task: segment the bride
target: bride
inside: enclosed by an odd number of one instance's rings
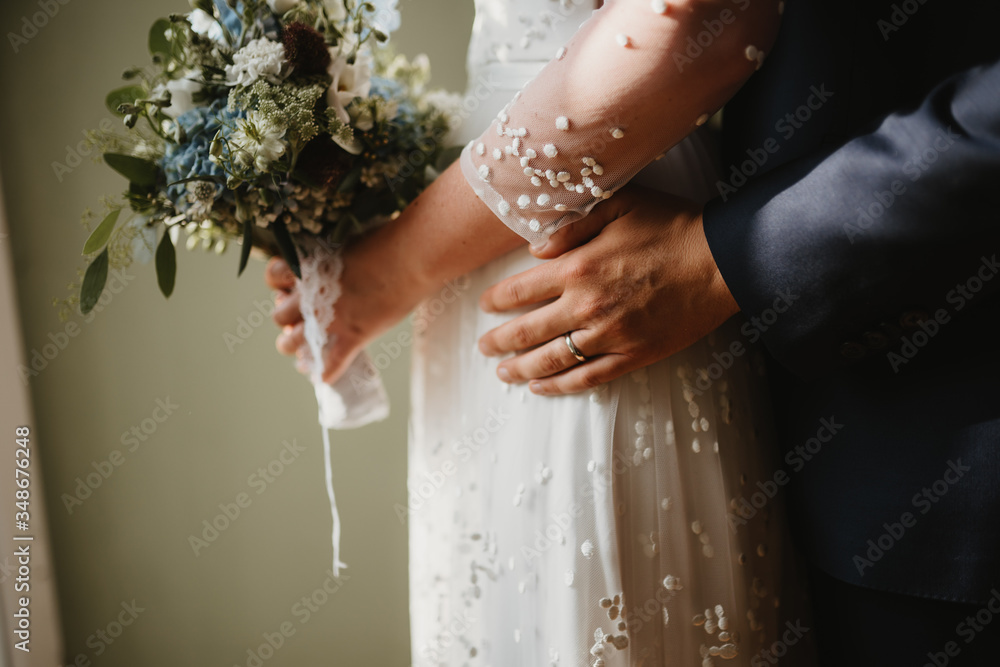
[[[605,327],[602,316],[631,290],[657,288],[623,266],[591,267],[620,273],[622,290],[601,307],[578,303],[568,290],[526,295],[510,277],[540,266],[566,271],[563,260],[543,261],[570,238],[614,233],[617,218],[647,219],[649,253],[657,253],[657,214],[677,207],[693,211],[684,232],[667,240],[686,271],[716,270],[695,260],[708,252],[696,210],[711,196],[715,161],[701,127],[759,66],[777,31],[782,4],[774,0],[616,0],[597,10],[582,0],[478,0],[468,63],[471,82],[489,81],[492,93],[462,122],[463,155],[398,218],[347,251],[324,379],[337,380],[358,351],[420,304],[415,325],[409,464],[410,494],[423,500],[409,510],[412,658],[415,665],[572,666],[770,664],[788,650],[786,619],[795,620],[796,589],[776,499],[752,514],[742,511],[758,482],[772,478],[769,415],[760,360],[729,353],[742,337],[728,317],[737,311],[721,279],[675,297],[704,304],[704,317],[682,323],[659,311],[621,332]],[[295,284],[286,265],[275,259],[267,270],[271,286],[285,292],[274,318],[284,328],[278,347],[291,355],[304,343]],[[800,646],[794,664],[809,664],[808,652]]]

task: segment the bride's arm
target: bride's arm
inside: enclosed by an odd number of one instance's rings
[[[327,352],[325,380],[334,380],[358,350],[403,317],[436,287],[511,250],[527,239],[538,242],[560,226],[579,218],[720,108],[753,72],[777,35],[781,2],[777,0],[693,0],[669,2],[661,12],[656,0],[616,0],[597,11],[534,80],[530,82],[480,138],[467,146],[459,163],[451,166],[396,220],[360,242],[345,255],[344,288],[330,336],[338,341]],[[297,299],[288,299],[277,308],[274,319],[283,326],[297,323]],[[301,344],[301,334],[294,332],[279,340],[279,348],[287,352]]]
[[[470,184],[497,217],[529,241],[540,242],[557,229],[586,215],[596,203],[609,197],[649,163],[711,117],[762,63],[776,36],[783,4],[777,0],[689,0],[664,3],[659,0],[616,0],[594,14],[534,80],[499,115],[491,126],[462,152],[461,167]]]

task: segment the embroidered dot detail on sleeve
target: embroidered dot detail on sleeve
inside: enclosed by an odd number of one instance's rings
[[[569,119],[565,116],[560,116],[556,118],[555,123],[556,128],[564,131],[569,129]]]
[[[558,151],[554,145],[550,143],[545,145],[543,149],[544,154],[548,157],[553,158],[558,155]]]
[[[758,56],[758,51],[757,47],[753,45],[748,45],[745,49],[744,53],[747,60],[756,61]]]
[[[709,119],[709,118],[708,114],[703,114],[697,118],[695,122],[696,126],[701,126],[705,124]]]
[[[505,200],[501,199],[497,207],[499,212],[501,216],[506,216],[510,211],[510,207],[509,203]]]
[[[534,149],[528,148],[525,152],[525,156],[530,159],[533,159],[537,157],[537,153]]]
[[[485,145],[481,142],[476,145],[476,150],[477,154],[482,155],[486,154],[485,153]]]
[[[547,194],[542,194],[537,197],[536,201],[538,205],[543,206],[547,205],[551,200],[551,196]]]
[[[560,171],[556,176],[556,180],[564,183],[569,181],[571,177],[570,173],[565,171]]]
[[[478,167],[478,172],[481,179],[488,182],[490,178],[490,171],[487,165],[483,164]]]
[[[529,223],[529,229],[534,232],[540,231],[541,227],[540,222],[536,219],[532,219]]]
[[[600,165],[595,163],[593,166],[593,173],[598,176],[600,176],[604,174],[604,168]]]
[[[531,182],[534,186],[539,187],[540,187],[542,183],[541,179],[537,176],[532,176],[531,178]]]
[[[503,157],[503,153],[500,148],[494,148],[492,153],[495,160],[499,160]]]
[[[651,6],[653,11],[658,14],[663,14],[667,13],[668,8],[665,0],[651,0]]]
[[[568,207],[564,204],[557,204],[553,207],[558,211],[566,211]]]
[[[566,47],[560,47],[556,53],[556,59],[559,60],[563,59],[565,56],[567,51]]]
[[[622,47],[629,47],[631,44],[631,40],[628,36],[623,33],[618,33],[615,38],[618,45]]]
[[[519,208],[523,209],[530,205],[531,201],[531,197],[527,194],[523,194],[518,197],[517,201]]]
[[[624,137],[624,131],[619,128],[613,128],[610,133],[614,139],[620,139]]]
[[[534,175],[534,171],[529,167],[525,167],[523,171],[525,175],[530,177]]]

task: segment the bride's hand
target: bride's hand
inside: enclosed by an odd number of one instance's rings
[[[334,306],[335,316],[327,332],[329,342],[324,349],[324,381],[331,384],[337,380],[357,354],[370,342],[404,318],[427,292],[427,280],[405,270],[404,262],[395,255],[409,252],[383,233],[384,227],[345,249],[342,255],[343,269],[340,279],[342,291]],[[296,279],[285,261],[279,258],[271,258],[264,276],[269,286],[276,291],[276,306],[272,319],[283,329],[275,342],[280,353],[301,357],[305,345],[304,328]],[[309,372],[300,362],[299,371]]]
[[[303,320],[299,306],[299,294],[294,275],[286,262],[281,257],[272,257],[265,268],[265,280],[269,288],[275,291],[274,300],[276,305],[271,317],[282,329],[276,340],[276,347],[280,353],[291,356],[296,355],[305,342],[303,331]]]
[[[590,216],[556,231],[545,246],[532,248],[533,255],[552,261],[502,281],[482,294],[480,304],[486,312],[503,312],[546,301],[553,301],[486,333],[480,340],[480,350],[490,356],[530,349],[498,365],[498,377],[506,382],[527,382],[534,393],[555,395],[579,392],[655,362],[681,350],[711,332],[739,310],[721,276],[704,236],[700,207],[693,202],[644,188],[628,187],[594,209]],[[572,354],[563,336],[571,331],[573,343],[587,360],[580,363]]]

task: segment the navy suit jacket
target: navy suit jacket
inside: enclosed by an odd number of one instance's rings
[[[1000,68],[1000,3],[969,0],[789,0],[778,40],[764,66],[724,110],[724,173],[704,214],[705,234],[724,278],[748,321],[742,331],[751,343],[759,339],[769,351],[776,417],[794,536],[812,563],[839,579],[871,588],[955,601],[984,602],[1000,582]]]

